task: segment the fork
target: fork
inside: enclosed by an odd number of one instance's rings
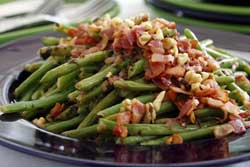
[[[116,3],[112,0],[90,0],[81,5],[76,8],[72,9],[68,9],[68,11],[59,12],[59,13],[54,16],[45,13],[49,12],[44,9],[40,9],[46,14],[41,14],[41,13],[34,15],[29,15],[23,18],[19,17],[7,19],[0,22],[0,33],[6,32],[12,30],[29,26],[47,23],[55,23],[68,24],[73,22],[75,23],[88,19],[95,17],[99,17],[107,11],[111,9],[115,4]]]

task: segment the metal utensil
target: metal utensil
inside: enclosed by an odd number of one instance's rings
[[[57,12],[55,16],[48,14],[40,14],[30,15],[25,17],[19,18],[21,17],[2,20],[0,23],[0,33],[22,28],[46,23],[47,24],[51,22],[52,23],[61,23],[66,24],[74,22],[74,23],[79,22],[83,20],[95,17],[99,17],[107,11],[111,9],[115,4],[116,3],[112,0],[90,0],[85,2],[85,3],[74,8],[62,10]],[[48,11],[40,10],[46,13],[48,13]]]

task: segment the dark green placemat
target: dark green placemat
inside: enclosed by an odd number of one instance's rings
[[[172,13],[167,12],[156,7],[148,3],[147,4],[152,11],[152,12],[156,13],[157,16],[165,18],[169,20],[171,20],[181,24],[197,26],[209,28],[218,29],[229,31],[232,31],[244,33],[250,33],[250,25],[229,24],[224,23],[210,22],[205,20],[195,19],[187,17],[184,17],[178,16]],[[181,0],[177,0],[175,1],[179,1]],[[186,1],[190,1],[192,0],[188,0]],[[148,1],[146,0],[145,0],[146,2]]]
[[[179,7],[193,9],[193,10],[197,10],[211,12],[228,14],[239,15],[249,15],[250,17],[250,7],[248,6],[236,6],[220,4],[203,2],[202,0],[162,0],[160,1],[165,2]]]

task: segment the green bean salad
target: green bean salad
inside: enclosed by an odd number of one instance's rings
[[[246,62],[220,48],[216,47],[211,39],[199,41],[194,33],[189,29],[184,29],[184,35],[177,31],[175,23],[161,18],[150,19],[148,14],[142,14],[123,20],[117,17],[111,18],[107,15],[87,23],[79,24],[76,28],[64,25],[55,25],[55,31],[62,33],[65,37],[44,37],[42,41],[44,46],[37,51],[43,60],[25,65],[24,70],[30,74],[13,92],[17,102],[0,106],[0,111],[6,114],[11,113],[20,113],[23,118],[31,121],[36,125],[51,132],[74,138],[85,139],[123,144],[157,145],[164,144],[182,144],[183,142],[207,138],[221,138],[235,134],[243,134],[250,125],[249,99],[250,87],[249,77],[250,73],[250,65]]]

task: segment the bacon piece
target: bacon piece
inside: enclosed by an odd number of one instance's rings
[[[245,127],[246,128],[250,128],[250,121],[244,121]]]
[[[127,127],[126,127],[122,125],[116,125],[113,130],[113,134],[117,136],[118,137],[122,137],[123,138],[127,137],[128,133],[128,131]]]
[[[77,33],[77,29],[73,28],[72,28],[68,30],[67,34],[71,37],[75,37]]]
[[[166,95],[167,95],[167,99],[171,101],[175,101],[177,96],[176,92],[172,90],[169,90]]]
[[[95,52],[104,50],[108,44],[109,39],[107,35],[103,35],[102,40],[97,44],[96,45],[96,46],[90,48],[84,51],[83,54],[87,54],[94,53]]]
[[[160,18],[156,18],[155,21],[157,21],[171,29],[176,29],[176,23],[174,22],[170,22],[164,19]]]
[[[153,53],[155,53],[164,54],[165,52],[165,50],[164,50],[162,41],[158,40],[151,40],[148,45]]]
[[[213,98],[207,97],[203,98],[201,98],[201,101],[211,107],[216,108],[222,108],[224,105],[225,104],[221,101]]]
[[[239,112],[240,114],[240,109],[237,105],[233,104],[229,101],[230,102],[225,103],[221,108],[222,110],[227,112],[235,116],[236,117],[240,118]]]
[[[179,77],[183,77],[185,73],[185,68],[181,66],[174,66],[176,67],[172,67],[167,69],[166,70],[164,74],[171,76],[173,76],[177,78]]]
[[[214,60],[209,58],[208,60],[207,58],[207,63],[208,63],[206,67],[203,67],[205,71],[210,72],[212,72],[220,68],[220,67],[217,61]]]
[[[184,90],[178,87],[172,86],[170,86],[170,90],[174,91],[174,92],[183,94],[188,95],[192,95],[192,93]]]
[[[201,51],[196,49],[191,48],[187,50],[189,57],[193,58],[194,59],[198,59],[196,58],[200,57],[204,56],[204,53]],[[194,47],[192,45],[191,43],[191,47]]]
[[[131,112],[129,111],[124,112],[118,113],[118,116],[117,114],[116,119],[117,125],[124,125],[129,123],[131,119]]]
[[[53,118],[57,117],[63,110],[64,108],[64,104],[56,103],[55,105],[50,111],[49,115]]]
[[[222,138],[232,133],[233,131],[234,133],[234,127],[230,124],[226,124],[218,126],[217,126],[213,129],[213,133],[215,137],[215,138],[220,139],[218,138]]]
[[[177,45],[179,52],[184,53],[185,53],[191,48],[191,44],[189,40],[188,39],[185,39],[177,41]]]
[[[166,55],[155,53],[153,53],[151,57],[151,62],[155,62],[162,63],[166,64],[166,63],[170,64],[174,62],[175,59],[174,56],[170,55]]]
[[[216,94],[216,89],[210,88],[212,89],[205,89],[198,91],[195,92],[195,96],[200,97],[210,97]]]
[[[182,144],[183,143],[183,139],[182,136],[181,136],[178,134],[173,134],[173,135],[167,138],[165,143],[168,144]]]
[[[205,82],[204,80],[202,84],[206,86],[209,86],[211,88],[218,89],[216,88],[220,89],[220,87],[216,81],[212,79],[206,79]]]
[[[211,97],[215,98],[224,102],[230,101],[229,100],[229,99],[227,91],[222,89],[216,89],[216,94],[212,95]]]
[[[145,114],[145,105],[139,101],[135,99],[132,100],[131,109],[131,123],[137,123],[141,122],[142,119]]]
[[[197,99],[193,98],[194,99],[188,99],[186,102],[182,103],[177,103],[177,107],[179,108],[180,112],[178,116],[178,118],[181,118],[185,116],[190,116],[193,111],[195,110],[199,103],[199,101]]]
[[[237,134],[241,134],[247,131],[246,130],[246,129],[243,123],[240,119],[234,119],[236,120],[232,120],[228,123],[232,125],[234,129],[234,133]]]
[[[145,78],[148,79],[152,79],[157,77],[162,73],[165,71],[165,65],[162,63],[153,62],[149,62],[148,67],[147,69],[146,67]]]

